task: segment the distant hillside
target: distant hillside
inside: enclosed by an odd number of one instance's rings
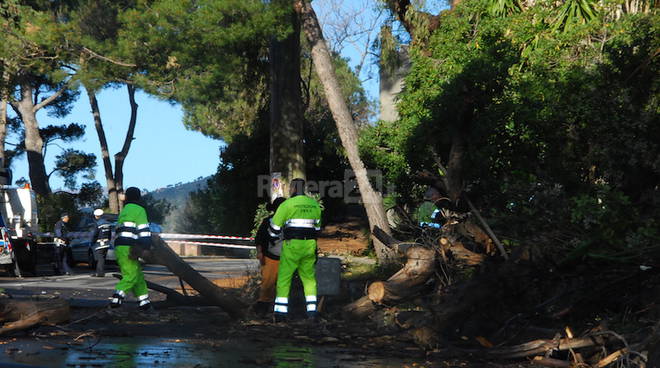
[[[159,188],[148,193],[156,199],[164,199],[170,202],[175,207],[179,207],[185,204],[188,198],[189,193],[201,189],[206,188],[207,182],[210,176],[206,177],[199,177],[194,181],[186,183],[176,183],[163,188]]]

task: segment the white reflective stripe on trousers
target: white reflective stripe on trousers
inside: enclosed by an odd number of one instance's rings
[[[288,313],[288,298],[284,297],[278,297],[275,299],[274,312],[279,313]]]
[[[311,296],[306,296],[306,310],[309,312],[316,311],[317,309],[317,297],[314,295],[309,295]]]

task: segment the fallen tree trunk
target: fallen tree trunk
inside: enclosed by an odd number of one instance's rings
[[[374,312],[378,304],[393,305],[409,299],[419,293],[428,279],[432,276],[435,270],[435,250],[418,245],[398,241],[375,226],[372,234],[389,247],[405,254],[407,260],[405,266],[386,281],[378,281],[371,284],[367,290],[367,295],[344,307],[344,312],[348,317],[363,318]]]
[[[237,298],[227,294],[223,289],[214,284],[195,270],[187,263],[180,258],[158,235],[154,234],[152,237],[152,248],[143,253],[143,258],[149,262],[164,265],[171,272],[186,282],[202,296],[214,305],[219,306],[231,316],[236,318],[240,318],[244,316],[247,310],[247,306]]]
[[[57,299],[45,301],[19,301],[11,299],[0,300],[0,322],[6,322],[0,328],[0,335],[25,329],[40,324],[56,324],[68,321],[70,317],[69,303],[65,300]]]
[[[155,302],[154,304],[162,307],[175,306],[214,306],[215,304],[207,298],[200,296],[190,296],[184,295],[173,289],[148,281],[146,281],[147,287],[152,290],[160,292],[166,295],[166,300],[161,302]],[[113,274],[114,277],[120,279],[123,277],[119,274]]]

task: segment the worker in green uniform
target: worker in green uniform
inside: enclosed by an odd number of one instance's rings
[[[317,315],[317,286],[315,273],[316,253],[317,244],[316,240],[320,231],[321,219],[321,207],[316,200],[304,194],[305,184],[304,179],[293,179],[291,183],[291,197],[282,203],[271,220],[269,231],[272,237],[277,237],[281,232],[283,236],[283,242],[278,273],[274,311],[274,317],[276,321],[285,321],[288,315],[288,300],[292,277],[296,269],[302,282],[306,301],[306,309],[308,318],[315,319]]]
[[[131,248],[136,247],[148,248],[151,243],[151,235],[146,211],[141,204],[141,194],[139,189],[135,187],[130,187],[125,192],[124,206],[119,215],[117,222],[115,245],[115,256],[121,272],[122,278],[117,284],[111,302],[111,307],[116,308],[121,305],[128,292],[132,292],[138,300],[140,311],[151,311],[152,307],[148,297],[148,291],[141,265],[136,256],[132,255]]]

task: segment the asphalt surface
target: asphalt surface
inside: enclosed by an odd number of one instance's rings
[[[106,276],[102,278],[90,276],[94,271],[82,264],[74,269],[74,274],[67,276],[63,275],[59,276],[53,275],[47,268],[39,269],[40,276],[27,276],[22,278],[8,277],[0,272],[0,288],[15,289],[27,288],[31,289],[38,288],[77,289],[86,290],[95,289],[112,290],[117,283],[117,279],[112,276],[113,273],[119,273],[118,266],[111,264],[106,267]],[[258,261],[254,259],[243,259],[212,257],[202,257],[198,258],[184,258],[185,261],[209,280],[237,277],[258,272]],[[170,288],[179,288],[179,279],[163,266],[157,265],[144,265],[145,279]]]

